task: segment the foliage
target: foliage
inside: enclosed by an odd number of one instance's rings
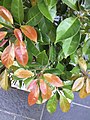
[[[26,90],[30,92],[28,96],[28,103],[30,106],[36,103],[41,104],[47,101],[47,110],[51,113],[55,112],[57,107],[58,102],[59,100],[60,107],[63,112],[67,112],[70,108],[70,104],[74,97],[73,91],[79,92],[80,98],[86,98],[90,93],[90,4],[90,0],[1,0],[0,3],[0,85],[4,90],[8,90],[11,85],[11,81],[18,81],[21,87],[25,85]]]

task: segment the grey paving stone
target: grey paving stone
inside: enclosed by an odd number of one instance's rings
[[[12,89],[12,87],[9,91],[5,91],[1,89],[0,90],[0,109],[3,110],[13,113],[21,115],[27,117],[32,118],[38,120],[40,119],[41,111],[42,111],[43,105],[36,105],[29,107],[27,102],[28,94],[27,92],[21,91],[16,89]]]
[[[11,115],[3,112],[1,110],[0,113],[0,120],[14,120],[14,116]]]
[[[58,104],[57,111],[53,114],[49,114],[45,108],[45,110],[43,115],[42,120],[90,120],[90,109],[89,109],[75,105],[72,104],[71,107],[70,111],[67,113],[63,113],[60,109]],[[75,93],[75,98],[74,102],[75,102],[89,106],[90,106],[90,96],[85,99],[82,99],[82,100],[77,96],[79,95]]]
[[[16,117],[15,120],[32,120],[34,119],[29,119],[22,117]]]

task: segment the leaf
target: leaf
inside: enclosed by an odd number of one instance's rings
[[[14,50],[14,44],[7,46],[4,50],[2,54],[1,59],[2,63],[8,68],[10,68],[13,64],[15,55]]]
[[[48,57],[45,51],[42,51],[42,52],[38,54],[37,58],[37,62],[42,65],[43,65],[43,66],[48,64]]]
[[[6,44],[8,40],[2,40],[2,42],[0,42],[0,47],[2,47]]]
[[[3,28],[3,26],[4,25],[0,24],[0,28]]]
[[[1,40],[6,36],[7,32],[2,31],[1,33],[0,31],[0,40]]]
[[[21,28],[21,30],[25,35],[26,36],[31,40],[35,42],[37,42],[37,34],[36,30],[32,27],[27,25],[22,25]]]
[[[78,59],[78,63],[81,69],[85,71],[87,70],[87,66],[86,62],[83,57],[81,57]]]
[[[11,10],[11,6],[12,0],[3,0],[3,6],[7,9]]]
[[[87,94],[86,88],[85,84],[80,91],[79,93],[79,97],[82,99],[87,97],[89,94]]]
[[[44,0],[47,6],[49,6],[49,8],[51,8],[55,6],[57,2],[57,0]]]
[[[14,34],[17,39],[21,42],[22,42],[22,38],[23,40],[22,35],[22,34],[20,30],[16,28],[14,30]]]
[[[75,35],[80,29],[80,23],[77,17],[76,18],[74,17],[71,17],[67,18],[61,22],[57,28],[56,35],[56,42],[54,43],[60,42],[62,40],[66,39]],[[67,27],[66,28],[66,26],[67,26]]]
[[[11,14],[7,9],[2,6],[0,6],[0,16],[4,18],[4,19],[12,24],[13,24],[13,19]]]
[[[46,94],[43,94],[42,92],[42,97],[43,101],[45,101],[49,99],[50,99],[51,95],[52,95],[52,91],[50,87],[46,84],[47,85],[47,89]]]
[[[67,58],[67,56],[68,56],[75,52],[79,45],[80,41],[80,32],[78,33],[74,36],[66,39],[63,41],[63,46],[62,46],[65,57]]]
[[[61,79],[57,76],[53,74],[47,73],[43,75],[46,80],[52,85],[58,87],[62,87],[63,85],[63,83]]]
[[[24,18],[24,11],[23,4],[22,0],[12,0],[11,9],[11,11],[16,22],[18,22],[20,24],[23,22]]]
[[[49,113],[54,113],[56,110],[58,101],[57,100],[56,94],[54,95],[48,100],[47,105],[48,106],[46,106]]]
[[[61,94],[60,95],[60,107],[63,113],[64,112],[68,112],[70,109],[70,104],[67,99],[66,97]]]
[[[34,6],[36,5],[37,1],[38,0],[31,0],[31,5]]]
[[[75,81],[72,88],[73,91],[77,91],[81,89],[83,87],[84,83],[84,77],[81,77],[76,80]]]
[[[88,41],[85,41],[82,49],[83,55],[86,55],[88,51],[90,48],[90,39],[86,40]]]
[[[15,71],[14,74],[16,76],[19,78],[28,78],[34,76],[34,75],[31,71],[23,69],[19,69]]]
[[[41,92],[45,95],[47,92],[47,86],[43,79],[38,80],[40,81],[40,88]]]
[[[0,82],[1,89],[2,87],[4,90],[8,90],[10,86],[9,79],[8,78],[8,74],[6,70],[2,73],[1,78],[2,78]]]
[[[67,5],[71,8],[75,10],[77,10],[76,1],[77,0],[62,0],[64,4],[65,3]]]
[[[68,89],[64,88],[63,87],[64,96],[65,94],[66,98],[68,98],[72,100],[74,99],[74,95],[72,91]]]
[[[49,57],[51,62],[55,62],[56,58],[56,50],[54,46],[52,45],[51,45],[49,53]]]
[[[48,19],[52,22],[53,22],[56,15],[56,6],[53,6],[53,7],[49,9],[48,4],[47,6],[43,0],[40,0],[38,3],[38,7],[41,13]]]
[[[89,93],[90,93],[90,79],[88,77],[86,80],[86,92]]]
[[[31,91],[28,96],[28,103],[31,107],[33,105],[37,102],[39,95],[39,88],[37,84],[36,87],[32,90]]]
[[[32,81],[31,81],[27,89],[27,90],[31,90],[30,91],[34,89],[37,85],[37,79],[36,79]]]
[[[42,15],[39,10],[36,4],[35,6],[31,7],[28,12],[27,17],[27,23],[26,24],[33,26],[35,26],[39,23],[42,18]]]
[[[86,9],[90,9],[90,1],[88,0],[86,0],[85,3],[85,7]]]
[[[16,41],[15,48],[15,53],[16,59],[19,63],[20,64],[24,66],[28,63],[28,55],[25,43],[22,41],[23,42]]]

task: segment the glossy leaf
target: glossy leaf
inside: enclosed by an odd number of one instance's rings
[[[34,79],[36,80],[31,81],[27,89],[31,91],[32,90],[36,87],[37,83],[37,79]]]
[[[6,36],[7,32],[2,31],[1,33],[0,31],[0,40],[1,40]]]
[[[88,77],[86,80],[86,92],[89,93],[90,93],[90,79]]]
[[[80,57],[78,61],[80,68],[85,71],[87,70],[87,66],[86,62],[83,57]]]
[[[62,48],[63,46],[63,50],[65,57],[66,57],[70,55],[75,52],[79,45],[80,41],[80,33],[77,33],[75,36],[68,38],[64,40],[63,44]]]
[[[44,78],[52,85],[58,87],[62,87],[63,85],[63,83],[61,79],[57,76],[53,74],[47,73],[45,75],[44,73]]]
[[[13,19],[11,14],[7,9],[2,6],[0,6],[0,17],[1,15],[4,19],[12,24],[13,24]]]
[[[15,53],[16,59],[18,62],[20,64],[24,66],[28,63],[28,55],[25,43],[22,41],[23,42],[16,41],[15,48]]]
[[[37,42],[37,34],[36,30],[32,27],[27,25],[23,25],[22,27],[21,25],[21,30],[25,35],[26,36],[31,40],[35,42]]]
[[[7,46],[4,50],[2,54],[1,59],[2,63],[8,68],[10,68],[13,64],[15,55],[14,50],[14,44]]]
[[[77,0],[62,0],[64,4],[65,3],[67,5],[71,8],[75,10],[77,10],[76,1]]]
[[[12,0],[11,9],[11,11],[16,22],[18,22],[20,24],[23,22],[24,18],[24,14],[23,1],[21,0]]]
[[[57,2],[57,0],[44,0],[47,6],[48,4],[49,8],[51,8],[55,6]]]
[[[66,97],[72,100],[74,99],[74,95],[72,91],[73,90],[71,90],[64,88],[63,87],[63,91]]]
[[[31,91],[28,96],[28,103],[31,107],[33,105],[37,102],[39,95],[39,88],[37,84],[36,87],[33,89]]]
[[[16,28],[14,30],[14,34],[17,39],[21,42],[22,42],[22,38],[23,40],[22,35],[22,34],[20,30]]]
[[[3,6],[9,10],[11,10],[11,6],[12,0],[3,0]]]
[[[15,71],[14,74],[16,76],[19,78],[28,78],[34,76],[34,75],[31,71],[23,69],[19,69]]]
[[[79,97],[82,99],[86,98],[88,95],[86,90],[86,86],[84,85],[80,91],[79,93]]]
[[[63,112],[68,112],[70,109],[70,104],[67,99],[66,97],[61,94],[60,95],[60,107]]]
[[[50,61],[53,62],[56,60],[56,50],[54,46],[52,45],[50,48],[49,55]]]
[[[71,17],[67,18],[61,22],[57,28],[57,32],[56,35],[57,33],[56,38],[56,42],[54,43],[60,42],[60,41],[68,38],[71,37],[77,33],[80,29],[80,23],[77,17],[76,18],[74,17]],[[67,27],[66,28],[66,26],[67,26]]]
[[[75,81],[72,88],[73,91],[77,91],[81,89],[83,87],[84,83],[84,77],[81,77],[76,80]]]
[[[4,90],[8,90],[10,86],[9,79],[8,78],[8,74],[6,70],[2,73],[1,78],[0,84],[1,88],[3,88]]]
[[[58,103],[57,99],[56,94],[54,95],[48,100],[47,105],[48,106],[46,106],[49,113],[54,113],[56,111],[57,107],[57,103]]]
[[[40,79],[40,89],[43,95],[44,93],[44,96],[47,92],[47,85],[43,79]]]
[[[4,40],[6,39],[2,40],[2,42],[0,42],[0,47],[2,47],[6,44],[8,40]]]

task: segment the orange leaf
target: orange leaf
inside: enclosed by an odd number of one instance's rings
[[[37,34],[36,30],[32,27],[27,25],[23,25],[22,27],[21,25],[21,29],[24,34],[31,40],[35,42],[37,42]]]
[[[47,88],[46,94],[43,94],[42,92],[42,99],[44,100],[48,100],[51,96],[52,94],[52,90],[51,89],[48,85],[46,86]]]
[[[23,69],[19,69],[15,71],[14,75],[18,77],[19,78],[28,78],[34,76],[34,75],[31,71]]]
[[[90,79],[88,77],[86,80],[86,92],[89,93],[90,93]]]
[[[0,33],[0,40],[1,40],[6,36],[7,32],[3,32],[5,31],[1,32]]]
[[[0,16],[2,16],[5,20],[11,22],[9,23],[13,24],[13,19],[11,14],[7,9],[2,6],[0,6]]]
[[[39,95],[39,88],[37,84],[34,88],[35,89],[32,89],[28,96],[28,103],[31,107],[33,105],[37,102]]]
[[[40,79],[40,88],[41,92],[45,95],[47,92],[47,86],[43,79]]]
[[[21,42],[22,42],[22,34],[20,30],[16,28],[15,27],[14,33],[15,37]]]
[[[28,60],[28,55],[25,43],[22,41],[23,42],[17,41],[16,40],[15,49],[15,54],[16,58],[19,63],[20,64],[24,66],[27,64]]]
[[[47,73],[45,74],[44,75],[45,79],[52,85],[58,87],[62,87],[63,85],[63,83],[61,79],[57,76],[53,74]]]
[[[2,63],[8,68],[10,68],[13,64],[15,55],[14,50],[14,44],[7,46],[4,50],[2,54],[1,59]]]
[[[37,84],[37,79],[35,80],[33,80],[28,87],[27,90],[31,90],[35,88]]]

